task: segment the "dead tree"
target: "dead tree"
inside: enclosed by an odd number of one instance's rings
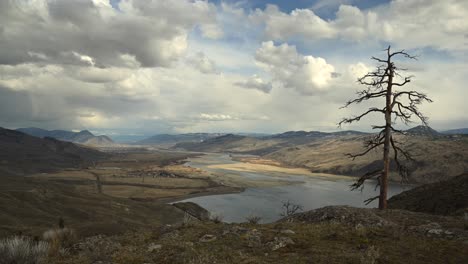
[[[394,162],[402,179],[407,179],[409,173],[407,163],[413,161],[410,153],[402,148],[402,144],[395,139],[393,134],[404,134],[404,132],[395,128],[395,124],[398,119],[407,125],[412,122],[412,118],[415,117],[421,121],[423,126],[427,126],[427,118],[419,111],[418,106],[424,102],[433,102],[423,93],[410,90],[400,89],[411,81],[412,76],[403,76],[399,73],[406,70],[395,65],[394,60],[397,56],[409,59],[417,59],[403,50],[395,52],[391,52],[390,45],[386,50],[386,58],[382,59],[375,57],[371,58],[379,63],[375,70],[358,79],[359,84],[367,86],[366,89],[357,92],[357,98],[348,101],[342,108],[370,100],[377,100],[380,98],[385,98],[385,106],[382,108],[376,107],[372,107],[363,113],[349,118],[344,118],[339,124],[339,126],[356,122],[368,115],[376,113],[384,116],[385,124],[372,126],[372,129],[381,130],[366,140],[364,145],[365,149],[363,152],[355,154],[346,154],[353,159],[363,156],[374,150],[379,150],[383,148],[383,168],[369,172],[363,175],[351,186],[352,190],[363,188],[365,181],[369,179],[377,179],[377,184],[376,188],[380,186],[380,194],[365,201],[366,205],[379,198],[379,209],[387,209],[387,196],[388,178],[391,159]],[[393,158],[389,157],[393,151]]]

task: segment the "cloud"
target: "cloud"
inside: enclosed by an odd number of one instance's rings
[[[219,73],[219,71],[214,61],[210,59],[202,52],[197,52],[196,54],[192,55],[187,58],[187,63],[193,66],[193,67],[201,72],[206,74]]]
[[[291,46],[285,43],[280,45],[276,45],[271,41],[261,43],[261,47],[256,51],[255,58],[261,68],[262,68],[271,75],[273,79],[287,88],[292,88],[298,91],[299,93],[312,95],[324,91],[328,89],[333,78],[335,69],[332,65],[327,63],[325,59],[319,57],[307,56],[298,53],[295,46]]]
[[[318,16],[311,9],[298,9],[294,10],[289,14],[280,11],[276,5],[267,5],[265,10],[258,9],[249,17],[254,21],[258,23],[263,23],[265,26],[264,33],[266,39],[285,40],[290,37],[295,37],[300,36],[311,39],[315,39],[330,38],[334,37],[336,33],[334,28],[329,23]]]
[[[230,115],[220,114],[213,114],[201,113],[200,115],[200,119],[204,120],[213,121],[221,121],[230,120],[234,120],[237,118],[235,118]]]
[[[265,81],[257,75],[253,75],[245,81],[234,83],[238,86],[249,89],[256,89],[265,93],[269,93],[272,89],[272,83],[270,82]]]
[[[265,10],[257,9],[249,15],[251,20],[264,27],[264,37],[268,40],[288,41],[292,39],[313,42],[330,39],[340,40],[350,42],[365,42],[373,41],[393,43],[400,47],[411,48],[418,48],[431,47],[435,49],[444,50],[455,52],[468,50],[464,40],[464,35],[468,30],[468,22],[466,18],[468,14],[468,2],[456,0],[439,1],[435,0],[424,1],[414,0],[395,0],[387,4],[378,6],[372,9],[362,10],[357,7],[343,4],[339,6],[335,19],[325,20],[314,13],[312,9],[296,9],[288,13],[283,12],[273,5],[268,5]],[[316,5],[321,6],[319,1]]]
[[[418,61],[402,64],[415,77],[409,88],[427,93],[436,101],[421,108],[436,128],[466,125],[466,63],[466,1],[394,1],[369,9],[347,5],[335,6],[336,15],[326,19],[312,9],[301,9],[285,12],[272,5],[262,9],[250,10],[246,1],[233,4],[192,0],[121,0],[117,9],[104,0],[53,0],[15,1],[0,1],[0,122],[0,127],[39,126],[52,129],[86,129],[120,133],[145,134],[188,132],[239,132],[252,131],[273,133],[289,130],[337,130],[336,124],[341,118],[363,111],[367,104],[339,111],[343,103],[355,96],[355,90],[363,89],[355,80],[375,67],[369,56],[385,55],[379,51],[389,44],[396,48],[415,48],[410,53],[423,54]],[[364,130],[380,121],[377,116],[349,128]]]
[[[187,36],[194,26],[202,26],[203,36],[214,37],[221,34],[221,30],[217,28],[216,13],[216,8],[213,4],[203,1],[178,0],[174,1],[165,0],[148,2],[143,0],[122,0],[117,11],[103,1],[48,1],[44,0],[32,1],[18,1],[8,0],[2,1],[0,21],[0,41],[3,45],[0,49],[0,64],[17,64],[29,62],[34,62],[98,66],[103,67],[129,67],[128,58],[132,58],[144,67],[167,66],[184,55],[187,49]]]

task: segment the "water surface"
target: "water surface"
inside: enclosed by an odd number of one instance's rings
[[[193,167],[209,171],[215,173],[227,173],[237,175],[252,180],[278,179],[292,181],[296,184],[282,186],[254,188],[247,188],[243,193],[215,195],[199,197],[183,200],[194,202],[205,208],[215,214],[222,215],[225,222],[244,222],[246,217],[253,215],[262,217],[262,222],[271,222],[280,218],[283,211],[282,206],[283,202],[288,201],[303,206],[304,210],[308,210],[318,208],[329,205],[349,205],[357,207],[377,207],[377,200],[367,206],[362,202],[368,198],[378,195],[378,190],[375,190],[375,182],[370,181],[366,183],[362,191],[350,191],[349,187],[353,182],[353,178],[349,177],[324,177],[319,174],[316,176],[304,176],[279,172],[264,172],[260,171],[252,172],[248,172],[225,169],[211,168],[208,165],[237,163],[237,161],[232,161],[229,155],[223,154],[211,154],[199,158],[191,159],[187,165]],[[388,193],[389,197],[411,188],[413,186],[405,186],[394,183],[390,183]]]

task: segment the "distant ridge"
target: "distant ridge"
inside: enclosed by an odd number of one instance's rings
[[[114,144],[113,140],[107,136],[104,135],[100,136],[96,136],[87,130],[83,130],[79,132],[75,132],[63,130],[48,130],[32,127],[28,128],[20,128],[15,130],[33,136],[43,138],[47,137],[54,138],[59,140],[72,142],[87,145],[101,146],[105,146]]]
[[[74,143],[62,141],[49,137],[42,138],[29,135],[18,131],[0,128],[0,160],[2,161],[0,165],[0,171],[15,174],[19,174],[37,172],[47,172],[59,168],[78,168],[81,166],[89,166],[94,161],[98,160],[108,155],[89,147],[74,144]]]
[[[428,126],[426,126],[420,125],[404,131],[411,135],[426,136],[441,136],[442,134]]]
[[[454,129],[443,131],[440,133],[453,135],[460,134],[468,134],[468,128],[460,128],[458,129]]]
[[[225,135],[221,133],[189,133],[185,134],[158,134],[143,140],[135,142],[138,144],[145,145],[149,145],[174,144],[184,142],[201,142],[211,138],[213,138]]]

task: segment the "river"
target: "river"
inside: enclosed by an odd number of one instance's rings
[[[240,162],[231,160],[230,156],[226,154],[209,154],[201,157],[190,159],[186,165],[221,175],[226,174],[232,175],[252,181],[277,180],[293,182],[293,184],[270,187],[256,187],[246,188],[244,192],[231,194],[214,195],[191,198],[183,201],[190,201],[198,204],[214,214],[222,216],[224,222],[245,222],[247,216],[258,216],[262,218],[262,223],[272,222],[281,218],[283,202],[289,201],[302,206],[305,211],[330,205],[348,205],[358,207],[377,207],[377,200],[366,206],[363,201],[378,194],[378,190],[375,190],[375,182],[366,182],[362,191],[349,191],[354,179],[350,177],[327,177],[320,174],[303,176],[296,173],[292,174],[282,172],[260,171],[242,171],[223,168],[215,168],[211,165],[235,164]],[[390,183],[388,193],[389,197],[411,188],[413,186]]]

